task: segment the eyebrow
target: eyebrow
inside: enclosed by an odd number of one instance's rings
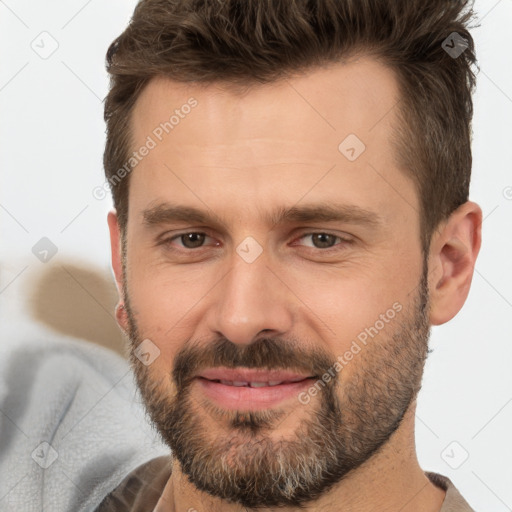
[[[339,222],[361,225],[376,228],[383,224],[383,219],[375,212],[353,205],[321,204],[295,206],[288,208],[280,207],[264,217],[264,221],[271,226],[284,223]],[[143,211],[143,224],[149,227],[180,222],[211,225],[217,228],[225,228],[224,223],[215,215],[194,207],[175,205],[168,203],[162,203]]]

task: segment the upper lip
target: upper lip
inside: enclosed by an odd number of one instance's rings
[[[310,375],[293,372],[280,370],[281,371],[270,371],[254,369],[239,369],[217,368],[210,368],[200,372],[196,377],[202,377],[209,380],[221,380],[241,382],[275,382],[298,381],[313,377]]]

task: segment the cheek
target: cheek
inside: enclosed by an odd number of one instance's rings
[[[128,273],[130,296],[134,307],[141,316],[140,321],[163,317],[167,320],[162,323],[162,327],[174,323],[196,304],[207,291],[209,277],[212,273],[212,266],[202,264],[180,265],[167,263],[159,250],[152,249],[150,250],[134,247],[131,253],[130,264]]]
[[[150,265],[146,264],[138,266],[132,265],[129,275],[128,287],[130,295],[130,302],[140,334],[145,338],[149,338],[157,344],[161,351],[162,359],[172,359],[173,354],[179,350],[183,341],[189,338],[198,324],[198,317],[201,307],[208,299],[208,292],[214,289],[215,285],[219,278],[219,273],[212,268],[210,270],[188,267],[171,268],[160,265]]]
[[[350,268],[330,270],[319,270],[310,274],[306,280],[303,272],[294,276],[294,270],[287,270],[286,282],[292,282],[294,294],[299,298],[298,323],[314,336],[325,340],[327,350],[335,357],[342,356],[352,347],[355,340],[361,345],[366,341],[375,341],[388,338],[397,328],[406,306],[416,294],[420,268],[408,268],[398,262],[394,264],[373,260],[369,265]]]

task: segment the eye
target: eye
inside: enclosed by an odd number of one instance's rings
[[[354,242],[350,239],[346,238],[326,232],[316,232],[312,233],[305,233],[296,240],[311,239],[311,244],[298,244],[315,249],[319,249],[326,253],[330,250],[336,250],[338,245],[340,249],[345,245]],[[199,249],[205,247],[207,239],[214,240],[204,232],[185,232],[163,240],[162,243],[166,245],[175,246],[177,242],[178,247],[190,250]],[[220,242],[216,242],[210,245],[218,246]]]
[[[164,243],[169,245],[176,240],[181,242],[181,246],[187,249],[196,249],[202,247],[206,239],[209,239],[210,237],[204,233],[198,232],[187,232],[175,236],[168,239],[164,240]]]
[[[311,245],[306,245],[306,246],[318,249],[328,250],[337,246],[351,243],[352,241],[346,238],[341,237],[330,233],[320,232],[314,233],[308,233],[301,236],[298,240],[305,239],[310,239],[312,243]],[[340,243],[336,243],[336,239],[340,241]]]

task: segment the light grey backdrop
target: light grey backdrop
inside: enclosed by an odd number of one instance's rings
[[[105,345],[123,354],[123,342],[113,317],[116,294],[110,269],[110,254],[106,215],[111,206],[110,197],[95,198],[92,191],[103,184],[102,155],[104,142],[103,99],[108,89],[103,57],[109,44],[126,26],[136,2],[132,0],[54,0],[50,2],[0,0],[0,343],[15,343],[19,337],[72,335]],[[512,80],[511,51],[512,1],[478,0],[476,6],[482,26],[474,31],[481,70],[475,99],[473,197],[484,210],[483,244],[467,304],[454,320],[433,330],[431,347],[417,412],[417,446],[422,467],[449,476],[476,510],[502,512],[512,510],[512,445],[509,438],[512,431],[512,177]]]

